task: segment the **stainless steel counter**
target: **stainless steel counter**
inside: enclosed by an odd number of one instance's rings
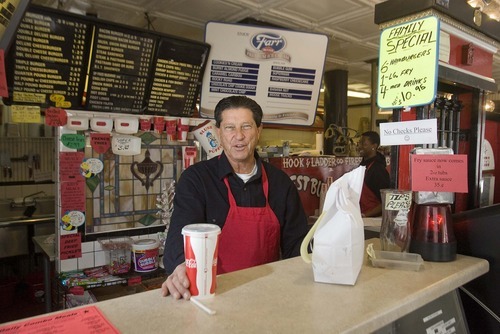
[[[51,264],[55,259],[55,235],[51,235],[42,235],[33,237],[33,241],[35,245],[35,247],[40,249],[43,255],[44,284],[45,298],[45,310],[47,313],[52,311],[52,293],[51,284],[52,280],[51,273]]]
[[[55,227],[55,198],[51,196],[36,198],[28,196],[24,198],[13,200],[0,200],[0,258],[29,254],[33,252],[33,245],[30,240],[33,236],[54,233]]]
[[[34,236],[54,233],[55,229],[55,218],[53,214],[49,214],[47,215],[39,215],[31,218],[25,217],[20,218],[12,217],[0,219],[0,258],[30,254],[33,250],[33,246],[30,239]]]

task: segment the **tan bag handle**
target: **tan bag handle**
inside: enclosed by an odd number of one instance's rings
[[[309,231],[303,240],[300,249],[300,253],[303,260],[307,263],[311,263],[312,261],[312,255],[308,252],[307,248],[310,243],[319,224],[326,212],[326,211],[327,210],[323,211]]]

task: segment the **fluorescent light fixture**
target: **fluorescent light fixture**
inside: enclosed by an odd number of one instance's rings
[[[367,93],[360,92],[348,90],[347,92],[347,96],[350,97],[361,98],[363,99],[370,98],[371,95]],[[324,87],[320,89],[320,92],[324,92]]]
[[[347,96],[349,97],[360,98],[365,99],[370,98],[370,94],[361,92],[352,91],[348,90],[347,92]]]
[[[381,115],[388,115],[393,113],[393,110],[391,109],[385,109],[379,108],[378,110],[378,114]]]

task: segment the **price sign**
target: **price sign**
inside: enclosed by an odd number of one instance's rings
[[[411,191],[426,191],[449,192],[468,193],[467,178],[467,155],[418,155],[416,154],[411,156]]]
[[[60,238],[60,259],[62,260],[76,258],[82,258],[81,240],[81,236],[80,232],[75,234],[61,235]]]
[[[146,33],[136,33],[125,29],[113,28],[104,25],[96,27],[92,52],[93,63],[89,75],[89,85],[87,103],[88,109],[109,112],[115,112],[138,113],[142,111],[146,84],[154,46],[154,38]]]
[[[439,33],[439,21],[436,17],[432,16],[384,29],[381,34],[380,41],[378,84],[377,104],[381,108],[400,108],[406,106],[416,106],[429,104],[435,99],[437,84]]]
[[[12,121],[16,123],[40,123],[41,121],[40,110],[40,106],[15,105],[11,105],[11,113]]]

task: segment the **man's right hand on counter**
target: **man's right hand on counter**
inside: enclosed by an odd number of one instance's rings
[[[170,293],[174,299],[178,299],[183,298],[187,300],[191,297],[189,290],[189,280],[186,273],[186,268],[185,263],[181,263],[183,264],[178,265],[172,274],[168,276],[166,281],[162,284],[161,289],[162,296],[166,296]]]

